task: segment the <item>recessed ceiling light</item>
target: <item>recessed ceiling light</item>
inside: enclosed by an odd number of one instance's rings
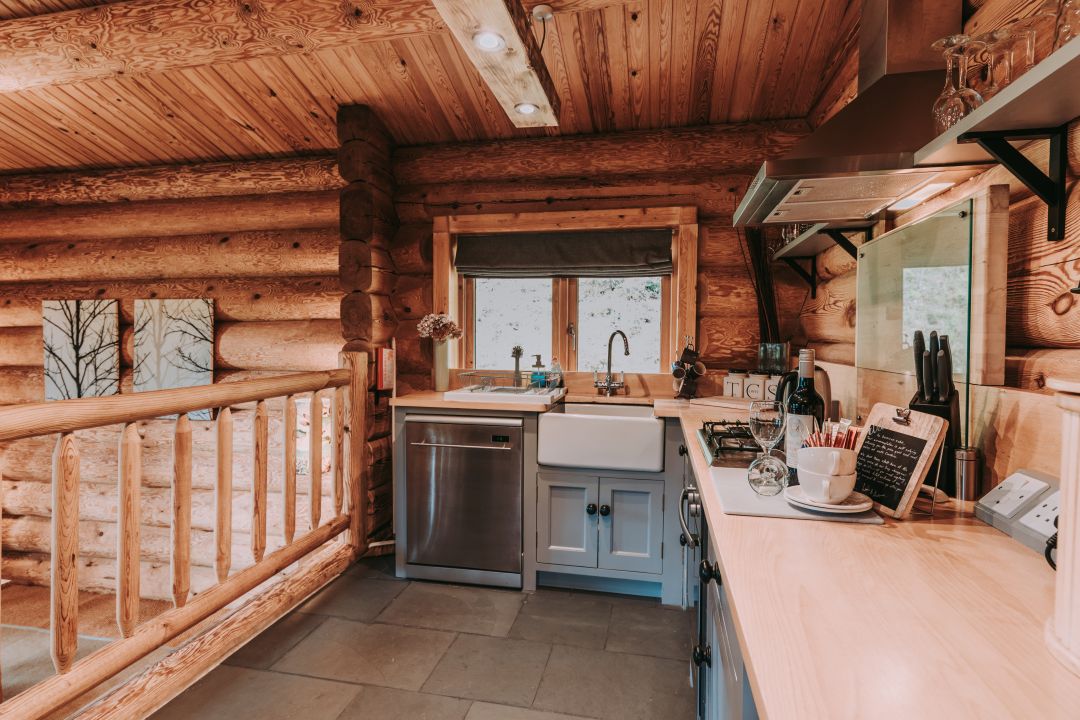
[[[476,47],[480,50],[486,52],[499,52],[507,47],[505,39],[498,33],[491,31],[480,31],[473,35],[472,39]]]
[[[540,109],[537,105],[527,102],[516,104],[515,109],[519,114],[526,115],[531,115],[536,113]]]

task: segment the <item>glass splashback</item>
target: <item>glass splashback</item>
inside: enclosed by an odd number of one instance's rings
[[[859,408],[863,413],[876,401],[906,406],[916,390],[913,339],[916,330],[922,330],[928,339],[931,330],[949,336],[953,354],[953,378],[961,395],[962,435],[966,443],[970,354],[972,250],[972,201],[966,201],[918,222],[892,231],[860,247],[857,274],[856,335],[856,364],[859,376]]]

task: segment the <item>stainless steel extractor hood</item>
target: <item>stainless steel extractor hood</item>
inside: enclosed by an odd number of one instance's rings
[[[764,162],[735,213],[734,225],[823,222],[847,226],[868,225],[879,211],[914,193],[932,191],[963,181],[978,171],[971,167],[927,168],[914,166],[914,152],[936,136],[930,110],[944,83],[944,60],[929,47],[938,38],[961,31],[961,2],[957,0],[863,0],[859,39],[859,91],[856,98],[781,158]]]

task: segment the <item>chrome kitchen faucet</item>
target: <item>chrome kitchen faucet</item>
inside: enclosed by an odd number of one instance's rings
[[[622,389],[625,385],[625,372],[621,372],[621,379],[617,381],[614,378],[612,372],[612,348],[614,339],[617,335],[622,337],[624,345],[624,355],[629,357],[630,353],[629,343],[626,334],[622,331],[617,329],[611,335],[608,342],[607,365],[607,370],[605,380],[594,380],[594,387],[610,398],[615,395],[617,390]]]

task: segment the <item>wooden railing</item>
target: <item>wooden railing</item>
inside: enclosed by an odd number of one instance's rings
[[[50,628],[52,657],[57,673],[0,705],[0,718],[40,719],[67,705],[163,645],[247,595],[243,604],[223,621],[81,712],[80,718],[134,718],[149,715],[278,618],[339,574],[365,550],[365,494],[361,491],[366,471],[366,424],[368,361],[366,353],[341,353],[341,369],[197,387],[0,408],[0,442],[59,433],[53,459]],[[80,461],[76,431],[120,424],[118,485],[117,622],[121,638],[75,662],[78,640],[79,492]],[[173,444],[171,543],[172,608],[140,625],[140,529],[141,445],[136,422],[177,414]],[[215,559],[217,584],[191,597],[192,429],[187,413],[207,409],[216,410]],[[255,563],[232,575],[233,407],[254,403],[250,549]],[[269,426],[267,400],[283,397],[283,546],[266,555]],[[310,531],[296,538],[296,395],[312,394],[311,441]],[[332,517],[321,523],[322,468],[322,396],[332,394]],[[306,562],[289,573],[282,572],[304,558]],[[341,534],[348,539],[343,543],[328,543]]]

